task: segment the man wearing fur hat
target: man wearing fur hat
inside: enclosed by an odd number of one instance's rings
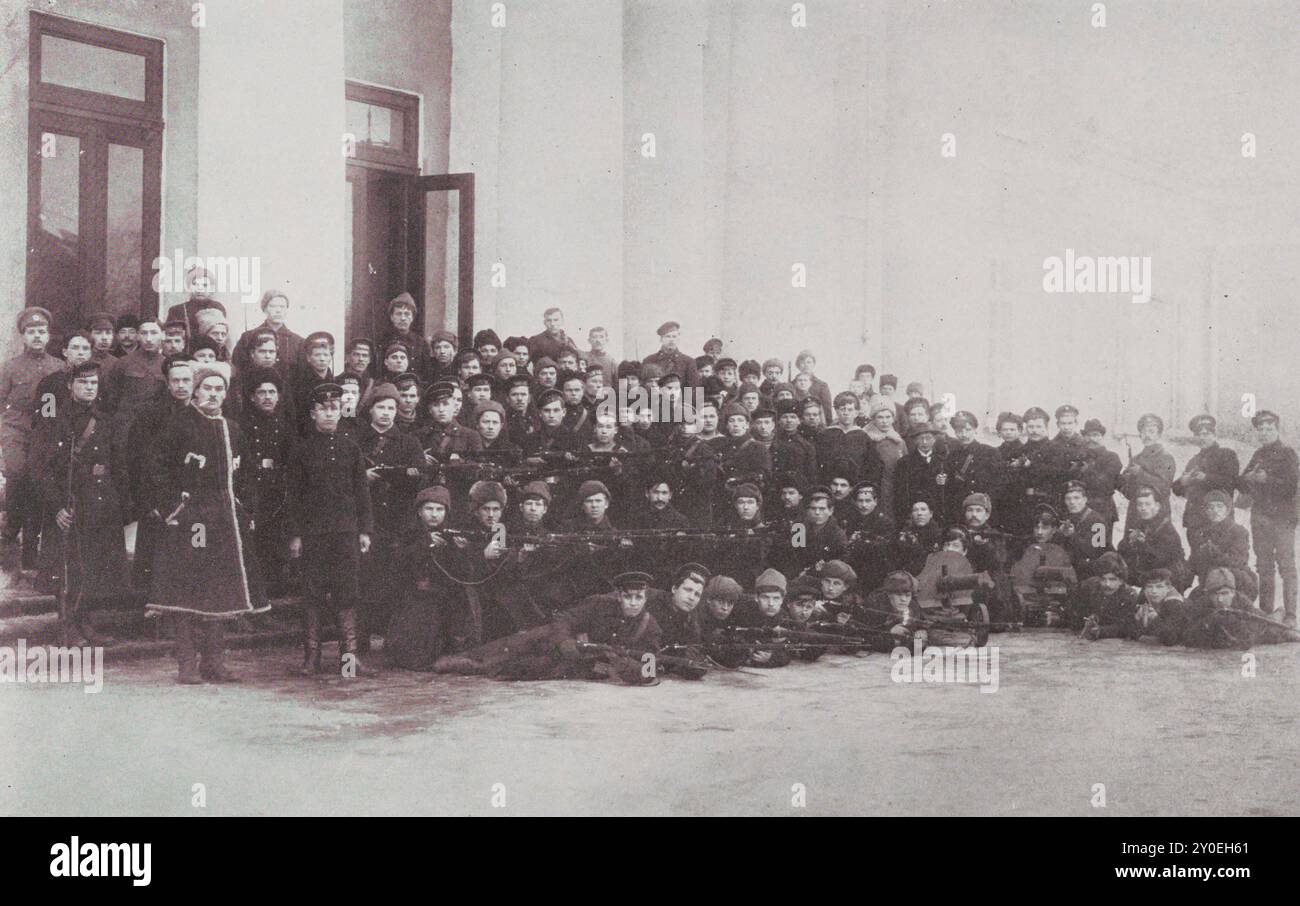
[[[235,679],[224,666],[224,627],[231,618],[268,610],[252,551],[248,513],[256,510],[255,485],[251,480],[250,458],[239,429],[220,414],[229,383],[229,364],[216,363],[195,369],[193,398],[189,407],[173,419],[151,450],[152,510],[164,525],[154,562],[150,609],[176,614],[176,649],[181,683],[226,682]]]
[[[366,672],[358,657],[358,610],[360,560],[370,549],[374,523],[369,479],[362,450],[353,440],[339,434],[342,389],[332,382],[317,386],[309,395],[311,430],[294,448],[287,473],[290,556],[302,559],[304,623],[304,672],[320,672],[320,635],[322,612],[328,605],[337,614],[340,633],[340,670],[346,678]]]

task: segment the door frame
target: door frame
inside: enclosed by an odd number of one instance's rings
[[[473,340],[474,288],[475,203],[474,192],[475,178],[473,172],[417,176],[412,183],[415,189],[408,232],[407,260],[409,264],[410,285],[423,294],[425,279],[424,259],[426,248],[426,193],[437,191],[458,193],[458,267],[457,328],[460,349],[470,348]]]

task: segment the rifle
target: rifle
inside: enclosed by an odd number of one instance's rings
[[[616,645],[580,641],[575,643],[580,653],[602,657],[612,656],[640,661],[646,652],[653,654],[656,663],[685,678],[695,680],[702,679],[714,665],[701,659],[697,659],[687,646],[681,645],[664,646],[656,651],[643,652]],[[676,651],[681,651],[686,653],[677,655]]]
[[[1258,625],[1280,632],[1287,641],[1294,642],[1300,642],[1300,632],[1275,621],[1263,615],[1244,610],[1233,608],[1228,608],[1211,612],[1214,616],[1227,615],[1238,617]]]
[[[69,620],[70,616],[70,547],[75,541],[75,522],[66,529],[62,529],[62,574],[57,603],[59,624],[64,635],[70,634]],[[74,514],[75,504],[73,493],[73,478],[77,447],[75,440],[69,442],[69,459],[65,487],[65,501],[69,514]]]
[[[761,642],[788,643],[792,642],[805,647],[862,647],[868,644],[868,639],[837,633],[812,632],[792,629],[780,625],[772,627],[729,627],[725,633],[736,636],[751,637]]]

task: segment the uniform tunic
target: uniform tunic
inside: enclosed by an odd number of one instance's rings
[[[37,386],[44,377],[63,370],[63,362],[43,352],[24,351],[0,365],[0,450],[4,456],[4,474],[11,480],[24,474],[32,427],[32,410]]]

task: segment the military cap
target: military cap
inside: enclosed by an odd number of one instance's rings
[[[322,404],[327,402],[341,399],[343,390],[337,383],[328,382],[319,384],[311,391],[309,398],[312,404]],[[198,382],[198,377],[196,373],[196,386]]]
[[[69,384],[78,378],[90,374],[98,375],[101,370],[101,363],[95,359],[90,359],[70,368],[66,374],[66,380]]]
[[[789,413],[798,414],[801,408],[799,402],[793,399],[783,399],[775,401],[775,410],[778,416]]]
[[[1063,493],[1068,494],[1072,492],[1077,492],[1087,496],[1087,487],[1083,482],[1076,480],[1070,480],[1066,482]]]
[[[824,563],[819,573],[820,578],[830,578],[839,579],[847,584],[857,580],[857,574],[850,565],[840,559],[833,559]]]
[[[833,496],[828,486],[818,485],[808,489],[807,493],[808,501],[811,502],[818,498],[825,498],[830,500]]]
[[[965,410],[961,410],[953,414],[949,421],[950,425],[955,428],[966,426],[976,429],[980,426],[978,420],[974,414]]]
[[[179,313],[170,317],[162,326],[164,333],[175,333],[188,334],[188,325],[184,315]]]
[[[881,590],[888,594],[914,594],[917,589],[918,583],[915,577],[908,572],[899,570],[889,573],[886,577]]]
[[[433,332],[430,342],[434,344],[445,341],[454,347],[458,347],[458,338],[454,333],[445,329],[440,329]]]
[[[390,317],[397,308],[409,308],[414,314],[418,309],[414,299],[409,292],[403,292],[391,300],[388,305],[388,313]]]
[[[906,389],[906,394],[911,397],[914,393],[919,396],[925,396],[924,385],[918,381],[914,381],[907,384]]]
[[[742,588],[736,580],[728,576],[716,575],[708,579],[704,591],[704,597],[708,599],[736,602],[742,594]]]
[[[246,372],[240,372],[246,375],[244,381],[250,395],[263,385],[271,383],[279,392],[283,393],[283,379],[276,369],[258,366],[254,366]]]
[[[706,353],[699,356],[695,357],[694,361],[697,367],[697,368],[712,367],[716,365],[716,360],[713,356]]]
[[[755,484],[746,482],[738,485],[730,492],[733,500],[746,497],[754,499],[761,505],[763,499],[761,491]]]
[[[736,402],[728,402],[720,409],[720,416],[724,422],[735,416],[743,416],[747,421],[750,417],[750,412]]]
[[[385,382],[376,385],[372,392],[370,400],[371,405],[385,399],[393,401],[395,403],[399,402],[400,396],[398,388],[393,383]]]
[[[1040,407],[1035,406],[1026,410],[1022,417],[1024,423],[1036,419],[1040,419],[1046,422],[1050,421],[1050,417],[1046,411]]]
[[[723,343],[720,338],[712,337],[703,344],[703,348],[706,354],[715,355],[723,349]]]
[[[335,376],[335,382],[341,385],[354,384],[359,387],[363,383],[363,379],[361,375],[353,371],[345,371]]]
[[[229,387],[231,372],[230,363],[222,362],[214,362],[195,366],[194,372],[194,384],[196,388],[209,378],[214,377],[220,378],[225,386]]]
[[[116,326],[112,315],[104,312],[100,312],[89,315],[85,321],[87,330],[101,329],[105,329],[115,330]]]
[[[820,410],[821,408],[821,403],[816,399],[812,397],[808,397],[799,402],[800,412],[814,407]]]
[[[560,391],[553,388],[548,388],[539,393],[537,399],[537,405],[539,409],[544,408],[551,403],[558,401],[562,403],[564,399],[563,395]]]
[[[1154,584],[1161,582],[1167,582],[1172,583],[1173,576],[1170,570],[1163,568],[1157,568],[1146,571],[1141,578],[1142,585]]]
[[[18,332],[22,333],[29,326],[49,326],[52,319],[50,312],[42,307],[29,307],[22,310],[17,317],[16,321]]]
[[[1045,503],[1040,503],[1036,509],[1036,523],[1047,525],[1057,526],[1060,522],[1060,518],[1059,514],[1054,507]]]
[[[416,494],[415,505],[418,510],[426,503],[439,503],[445,508],[450,509],[451,503],[451,496],[447,487],[440,485],[432,485],[421,490]]]
[[[1207,506],[1212,503],[1222,503],[1231,511],[1233,508],[1233,502],[1232,497],[1225,491],[1218,488],[1207,493],[1202,500],[1202,505]]]
[[[909,439],[917,437],[923,434],[937,434],[939,433],[932,424],[927,422],[911,426],[908,430],[906,436]]]
[[[161,373],[166,376],[172,368],[178,365],[188,368],[192,371],[197,365],[186,355],[182,353],[166,356],[164,357],[161,363]]]
[[[328,346],[332,351],[335,345],[335,341],[333,335],[327,331],[317,331],[308,335],[304,341],[304,349],[309,350],[319,345],[323,344]]]
[[[490,374],[480,373],[468,377],[465,382],[467,388],[471,388],[485,385],[491,387],[495,385],[496,381]]]
[[[1079,410],[1071,404],[1063,404],[1056,409],[1054,415],[1055,419],[1059,421],[1063,415],[1072,415],[1076,417],[1079,415]]]
[[[1212,415],[1206,414],[1194,416],[1189,422],[1188,427],[1190,432],[1194,434],[1199,433],[1202,429],[1207,428],[1212,432],[1216,431],[1217,427],[1217,421]]]
[[[635,360],[624,360],[618,363],[616,371],[616,379],[621,380],[630,377],[640,377],[642,367],[640,362]]]
[[[873,498],[879,498],[879,490],[876,485],[868,481],[861,481],[852,488],[851,496],[855,497],[864,491],[870,492]]]
[[[778,411],[770,405],[761,402],[751,413],[751,419],[756,420],[762,418],[770,418],[775,419]]]
[[[724,357],[718,359],[715,364],[715,371],[720,371],[726,368],[737,368],[737,363],[735,359],[730,357]]]
[[[431,404],[446,399],[454,397],[458,388],[454,383],[447,381],[439,381],[432,384],[425,392],[425,404]]]
[[[679,567],[674,574],[671,585],[675,587],[688,578],[695,578],[704,586],[712,576],[711,571],[701,564],[696,562],[687,562]]]
[[[787,589],[787,581],[785,576],[779,571],[769,567],[757,576],[755,583],[755,592],[766,590],[777,590],[784,594]]]
[[[485,345],[492,345],[500,349],[502,344],[498,335],[493,329],[488,328],[479,331],[474,335],[473,344],[476,348]]]
[[[1164,424],[1162,419],[1157,415],[1153,413],[1146,413],[1139,418],[1137,424],[1139,432],[1148,424],[1155,424],[1159,433],[1163,433],[1164,429]]]
[[[672,331],[680,331],[680,324],[675,321],[667,321],[660,325],[660,326],[657,330],[657,335],[661,337]]]
[[[414,372],[403,372],[392,379],[392,383],[400,390],[405,390],[409,389],[413,386],[418,386],[419,378]]]
[[[577,496],[578,501],[582,502],[597,494],[603,494],[607,499],[611,497],[610,493],[605,484],[597,480],[587,480],[580,485]]]
[[[1279,416],[1275,413],[1269,410],[1258,410],[1251,420],[1252,426],[1258,428],[1266,424],[1279,424],[1280,420]]]
[[[842,405],[847,404],[851,404],[856,407],[859,406],[859,400],[857,396],[850,391],[843,391],[836,394],[833,400],[833,407],[837,409]]]
[[[1206,576],[1205,587],[1207,593],[1213,593],[1226,588],[1236,591],[1236,578],[1230,569],[1223,567],[1217,567],[1210,570]]]
[[[544,481],[536,480],[526,483],[519,492],[520,500],[526,500],[532,498],[538,498],[543,500],[549,505],[553,499],[549,485]]]
[[[395,339],[387,343],[384,349],[384,357],[386,358],[391,355],[399,352],[407,356],[409,360],[410,354],[410,346],[406,341],[399,339]]]
[[[116,320],[115,329],[120,330],[126,328],[138,328],[140,321],[139,317],[130,313],[119,316]]]
[[[1106,429],[1102,422],[1098,419],[1094,418],[1086,421],[1083,430],[1083,434],[1098,433],[1105,435]]]
[[[788,586],[787,599],[792,600],[803,598],[820,598],[822,594],[820,583],[815,577],[808,575],[802,575],[795,578]]]
[[[648,573],[637,571],[629,571],[615,575],[611,581],[613,585],[620,590],[638,590],[648,588],[652,578]]]
[[[528,342],[527,338],[520,336],[508,336],[503,343],[503,347],[514,352],[520,347],[528,348]]]
[[[550,368],[558,370],[557,362],[548,356],[544,356],[534,362],[534,366],[536,373],[546,368]]]
[[[494,501],[505,507],[507,500],[506,490],[500,482],[487,480],[476,481],[470,488],[469,497],[475,508],[485,503]]]
[[[476,422],[485,412],[496,412],[504,422],[505,414],[505,408],[498,402],[490,399],[478,403],[475,410],[474,417]]]
[[[975,492],[966,496],[963,501],[963,510],[972,506],[982,506],[987,512],[992,512],[992,504],[990,496],[983,492]]]
[[[367,348],[373,356],[376,348],[373,340],[363,337],[357,337],[347,344],[346,350],[350,352],[354,349],[363,346]]]
[[[1003,424],[1010,423],[1020,426],[1023,424],[1023,418],[1015,413],[1008,411],[1004,411],[998,414],[996,427],[1000,429]]]
[[[505,386],[507,392],[517,387],[522,386],[531,389],[532,384],[532,380],[529,375],[518,373],[507,380]]]
[[[887,373],[880,376],[879,385],[882,388],[886,386],[897,388],[898,384],[898,378],[892,374]]]
[[[1092,576],[1102,576],[1109,573],[1117,576],[1123,581],[1127,581],[1128,575],[1128,567],[1122,557],[1114,551],[1107,551],[1094,560],[1091,567]]]

